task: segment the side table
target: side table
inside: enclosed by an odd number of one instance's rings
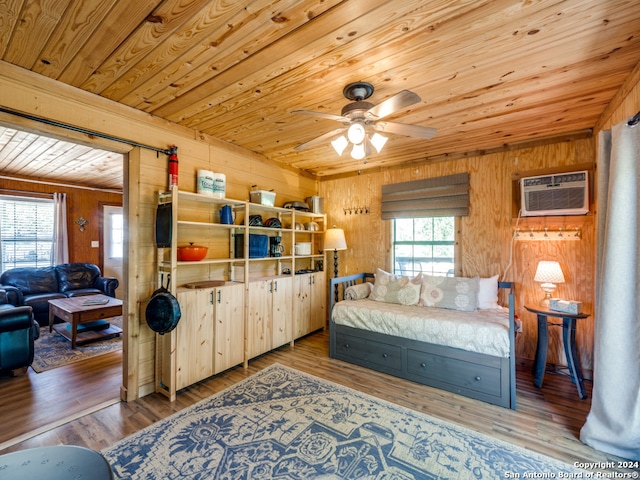
[[[575,340],[576,320],[588,318],[589,314],[573,314],[562,312],[543,309],[539,307],[525,306],[525,309],[537,315],[538,327],[538,337],[536,353],[533,369],[534,377],[534,385],[541,389],[546,368],[546,364],[548,348],[548,326],[562,326],[563,330],[563,340],[565,353],[567,360],[569,373],[581,399],[586,399],[587,397],[580,365],[578,360]],[[561,318],[563,323],[549,323],[548,317]]]

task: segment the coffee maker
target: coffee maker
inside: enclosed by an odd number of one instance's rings
[[[269,246],[270,244],[269,252],[270,257],[281,257],[284,250],[284,246],[282,244],[282,236],[273,236],[269,238]]]

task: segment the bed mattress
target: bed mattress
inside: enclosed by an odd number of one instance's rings
[[[509,311],[505,308],[469,312],[429,307],[400,305],[364,299],[365,300],[344,300],[334,305],[332,313],[333,323],[384,334],[416,340],[504,358],[508,358],[510,353],[509,330]]]

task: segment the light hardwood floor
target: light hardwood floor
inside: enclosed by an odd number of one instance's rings
[[[100,450],[149,425],[232,385],[276,362],[477,431],[569,463],[618,461],[618,458],[594,450],[578,441],[579,431],[590,409],[590,400],[580,400],[570,378],[546,374],[543,388],[539,390],[532,386],[531,365],[519,364],[517,375],[517,410],[513,411],[410,382],[329,358],[327,333],[318,332],[296,342],[294,347],[283,347],[250,361],[247,371],[239,366],[181,391],[173,404],[162,395],[153,394],[129,403],[115,402],[121,375],[120,354],[103,355],[98,363],[92,361],[37,374],[31,373],[23,378],[0,378],[0,422],[5,440],[0,437],[0,454],[38,446],[62,444],[74,444]],[[33,416],[47,415],[52,424],[50,429],[33,421]],[[24,435],[25,426],[27,431],[36,430],[35,435]],[[587,391],[591,394],[591,383],[587,382]]]

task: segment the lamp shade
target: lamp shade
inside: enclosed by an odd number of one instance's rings
[[[565,279],[560,265],[557,261],[540,261],[538,265],[534,279],[534,281],[544,283],[564,283]]]
[[[342,155],[342,154],[349,143],[347,139],[344,135],[341,135],[341,136],[332,141],[331,143],[338,155]]]
[[[329,251],[346,250],[347,246],[345,237],[343,229],[334,227],[326,230],[324,240],[324,250]]]
[[[352,144],[356,145],[361,144],[365,138],[366,133],[365,129],[363,125],[359,123],[354,123],[349,126],[347,133],[347,137]]]

